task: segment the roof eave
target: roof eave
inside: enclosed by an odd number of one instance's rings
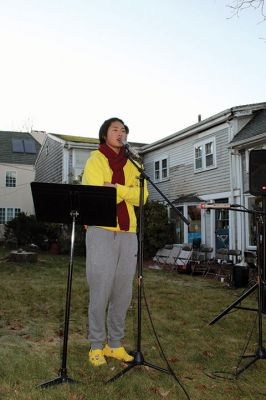
[[[247,147],[248,144],[257,144],[261,142],[264,142],[265,144],[265,137],[266,133],[263,133],[254,137],[250,137],[246,139],[240,140],[232,143],[232,142],[228,145],[228,149],[239,148],[239,149]]]

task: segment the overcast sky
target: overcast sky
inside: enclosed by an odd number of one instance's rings
[[[121,117],[130,128],[129,140],[149,143],[171,134],[197,122],[199,113],[203,119],[234,106],[266,101],[266,41],[261,39],[266,37],[266,22],[260,23],[260,14],[250,10],[242,13],[240,17],[231,18],[230,0],[13,0],[0,0],[0,37],[1,51],[0,74],[0,130],[43,130],[48,132],[97,137],[100,126],[105,119],[114,116]]]

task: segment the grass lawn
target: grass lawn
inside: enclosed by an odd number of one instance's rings
[[[131,399],[188,399],[178,382],[185,387],[191,400],[237,400],[262,399],[266,397],[265,376],[266,360],[259,360],[235,379],[233,374],[250,336],[246,353],[253,354],[257,347],[257,330],[256,312],[237,310],[225,316],[212,326],[207,325],[217,314],[241,295],[243,290],[229,288],[220,282],[195,276],[184,275],[160,270],[144,269],[144,293],[156,332],[166,357],[177,378],[167,374],[144,366],[134,368],[113,383],[105,384],[105,382],[126,366],[117,361],[109,361],[107,366],[97,369],[90,366],[87,361],[88,343],[87,338],[87,312],[88,292],[85,274],[85,259],[80,257],[75,257],[74,264],[67,366],[69,376],[82,384],[64,384],[41,390],[35,386],[57,377],[61,364],[61,360],[68,261],[68,257],[40,254],[38,264],[21,264],[8,262],[3,258],[7,254],[2,248],[0,257],[0,399],[42,400]],[[146,305],[143,298],[142,327],[142,351],[146,361],[163,368],[168,368],[160,352],[149,319]],[[128,350],[136,350],[137,316],[137,296],[135,287],[133,303],[128,313],[124,344]],[[256,307],[256,294],[248,297],[242,305]],[[245,364],[250,359],[241,359],[241,366]]]

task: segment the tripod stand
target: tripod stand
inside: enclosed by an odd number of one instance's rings
[[[263,200],[263,211],[261,212],[248,210],[234,209],[234,211],[239,211],[251,213],[256,216],[256,227],[257,249],[257,260],[258,278],[256,283],[234,302],[230,305],[210,322],[209,325],[213,325],[231,310],[234,308],[255,311],[258,313],[258,346],[255,354],[248,356],[244,356],[241,358],[251,358],[251,360],[243,367],[237,370],[235,374],[236,378],[258,360],[262,359],[266,359],[266,351],[263,345],[263,328],[262,313],[265,312],[264,306],[265,300],[265,291],[266,287],[265,278],[265,229],[266,203],[266,199],[264,195]],[[255,291],[256,289],[258,293],[257,298],[258,306],[256,310],[250,308],[238,306],[242,301]]]
[[[137,366],[146,366],[164,373],[170,374],[175,375],[170,369],[166,369],[146,361],[142,352],[141,340],[142,328],[142,303],[143,281],[144,238],[143,219],[144,193],[144,183],[145,179],[151,183],[154,188],[158,191],[167,202],[169,204],[173,207],[176,213],[180,214],[185,223],[189,224],[189,222],[171,202],[167,198],[157,187],[145,173],[143,169],[136,163],[128,153],[128,157],[132,163],[136,166],[140,173],[140,193],[139,216],[139,243],[138,262],[137,279],[138,285],[137,296],[138,300],[137,313],[137,345],[136,351],[132,352],[134,359],[127,367],[118,373],[113,377],[107,381],[107,383],[112,382],[122,376],[133,368]]]
[[[78,382],[69,377],[67,371],[67,354],[71,297],[75,235],[75,223],[84,224],[112,226],[116,226],[116,192],[114,188],[87,186],[45,183],[33,182],[31,186],[36,216],[38,220],[49,222],[72,223],[70,256],[69,261],[66,296],[63,347],[61,366],[58,377],[37,386],[43,388],[64,383],[68,383],[73,384]]]

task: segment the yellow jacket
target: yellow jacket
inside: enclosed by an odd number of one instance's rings
[[[129,216],[130,224],[128,232],[136,232],[137,226],[136,217],[134,209],[134,206],[139,206],[140,186],[139,176],[140,174],[138,170],[130,160],[128,160],[123,168],[125,177],[125,185],[116,184],[117,188],[116,190],[117,194],[117,204],[125,200]],[[109,165],[108,159],[98,150],[92,152],[86,163],[82,180],[82,184],[86,185],[103,186],[105,182],[111,182],[113,173]],[[144,188],[144,204],[146,201],[148,196],[147,183],[145,179]],[[116,227],[102,227],[102,228],[114,231],[121,231],[118,222]]]

